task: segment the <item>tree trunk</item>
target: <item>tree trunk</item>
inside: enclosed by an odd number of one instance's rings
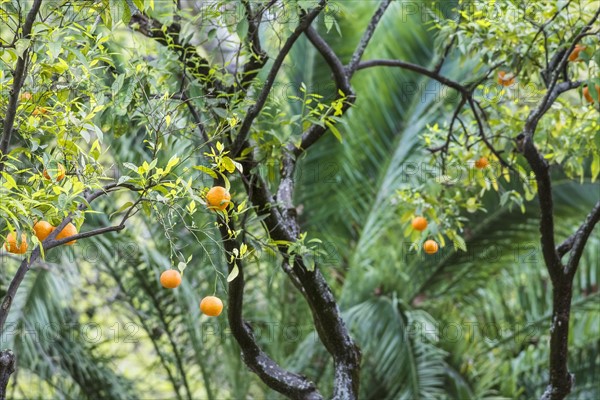
[[[572,292],[572,279],[568,276],[564,276],[562,279],[556,282],[553,289],[553,312],[551,328],[550,349],[550,383],[546,389],[541,399],[544,400],[562,400],[570,393],[573,382],[573,377],[568,370],[568,340],[570,313]]]
[[[15,370],[15,364],[16,358],[13,352],[9,349],[4,349],[0,354],[0,400],[5,400],[8,383],[11,375]]]

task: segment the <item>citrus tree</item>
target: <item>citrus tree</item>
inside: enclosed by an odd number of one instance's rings
[[[301,374],[284,369],[264,351],[243,314],[247,264],[274,258],[309,306],[316,332],[334,364],[333,397],[356,398],[359,392],[360,352],[346,327],[333,293],[320,268],[319,239],[301,225],[296,197],[298,165],[326,134],[344,140],[340,127],[360,93],[352,89],[359,76],[380,67],[406,69],[439,83],[444,95],[438,103],[449,115],[419,131],[430,156],[429,175],[416,177],[390,196],[399,207],[391,209],[404,224],[404,236],[427,254],[434,254],[451,243],[459,252],[466,249],[465,214],[487,211],[482,200],[497,192],[496,205],[514,204],[523,209],[527,200],[537,199],[540,206],[540,239],[554,297],[549,363],[550,379],[544,398],[565,398],[573,383],[567,368],[569,317],[573,280],[584,248],[600,215],[598,202],[579,229],[557,246],[553,220],[552,165],[570,178],[595,180],[600,170],[598,123],[598,2],[574,1],[558,4],[533,4],[511,1],[483,4],[406,4],[399,16],[414,14],[422,6],[437,34],[437,54],[431,67],[396,58],[363,60],[363,55],[392,1],[379,1],[348,55],[337,54],[320,32],[337,30],[338,5],[324,1],[156,2],[152,1],[42,2],[4,1],[2,18],[2,128],[0,170],[3,178],[1,212],[6,251],[23,259],[6,290],[0,313],[2,331],[20,284],[32,266],[54,248],[96,236],[122,231],[138,217],[158,221],[169,243],[171,267],[159,277],[164,290],[177,288],[194,262],[176,239],[178,225],[199,240],[206,237],[219,244],[227,269],[212,260],[215,282],[227,283],[227,320],[247,366],[269,387],[291,398],[323,398],[315,383]],[[303,35],[317,51],[332,78],[325,97],[300,84],[295,109],[274,94],[278,77],[285,73],[285,62]],[[131,145],[143,148],[144,161],[119,165],[117,174],[104,138],[131,137]],[[208,293],[199,306],[206,315],[218,316],[223,308],[222,300]],[[0,358],[3,391],[14,368],[14,355],[6,350]],[[94,208],[95,201],[117,195],[123,202],[108,210]],[[474,74],[450,75],[447,65],[462,65]],[[100,213],[105,225],[89,231],[85,224]],[[195,219],[201,212],[211,216],[212,225],[201,225]],[[130,41],[135,51],[119,47]],[[127,53],[115,60],[114,53]]]

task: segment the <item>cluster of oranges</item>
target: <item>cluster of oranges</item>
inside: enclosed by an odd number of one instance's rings
[[[205,197],[206,199],[207,207],[213,211],[225,211],[231,202],[231,196],[228,190],[221,186],[213,186],[207,193]],[[215,317],[219,316],[222,312],[223,308],[223,302],[217,296],[205,296],[200,303],[200,308],[201,312],[208,316]],[[170,269],[163,272],[160,277],[160,282],[163,287],[169,289],[177,288],[182,283],[182,277],[180,272],[174,269]]]
[[[26,254],[28,247],[27,236],[24,232],[21,235],[20,245],[17,240],[17,236],[16,232],[10,232],[7,236],[4,248],[9,252],[15,254]],[[40,242],[46,239],[55,229],[55,227],[47,221],[41,220],[35,223],[33,227],[35,235]],[[45,168],[42,174],[44,178],[50,180],[54,177],[55,181],[58,182],[65,178],[66,173],[66,169],[63,164],[58,163],[56,168]],[[74,224],[68,223],[56,237],[56,241],[61,239],[76,235],[78,232]],[[76,239],[65,243],[68,245],[72,245],[76,243]]]
[[[420,232],[424,231],[428,225],[427,219],[422,216],[416,216],[411,223],[413,229]],[[439,250],[439,246],[437,242],[431,239],[424,241],[423,248],[426,254],[435,254]],[[483,169],[488,167],[490,163],[487,157],[483,156],[476,160],[474,165],[478,169]]]
[[[580,57],[580,53],[586,49],[587,47],[583,45],[577,44],[574,49],[569,56],[568,59],[571,62],[579,62],[584,61]],[[588,103],[594,103],[594,100],[591,94],[588,86],[585,86],[582,91],[583,96]],[[600,85],[595,85],[596,93],[600,94]]]
[[[17,236],[15,231],[8,234],[4,247],[8,252],[16,254],[22,254],[26,253],[28,248],[27,239],[27,235],[23,233],[21,235],[20,246],[17,242]],[[41,220],[35,223],[33,227],[36,236],[40,242],[46,239],[56,228],[46,221]],[[72,223],[68,223],[56,237],[56,241],[61,239],[76,235],[78,233],[76,227]],[[76,239],[65,243],[68,245],[72,245],[76,243]]]
[[[200,303],[200,310],[206,315],[212,317],[216,317],[220,315],[223,309],[223,303],[217,296],[205,296]],[[180,272],[174,269],[170,269],[163,272],[160,277],[160,282],[163,287],[170,289],[176,288],[181,284],[182,280]]]
[[[513,85],[515,81],[515,76],[505,71],[499,71],[497,77],[497,83],[502,86],[507,87]],[[580,58],[580,53],[584,51],[587,47],[583,45],[577,44],[572,51],[568,57],[568,61],[573,62],[581,62],[584,60]],[[582,91],[583,96],[588,103],[594,103],[594,100],[590,92],[589,86],[585,86]],[[596,93],[600,94],[600,85],[595,85]]]
[[[411,224],[414,229],[420,232],[424,231],[428,225],[427,219],[421,216],[417,216],[412,220]],[[439,248],[439,246],[435,240],[429,239],[424,242],[423,247],[424,251],[428,254],[433,254],[437,252]]]
[[[28,246],[27,243],[27,236],[23,232],[21,235],[21,244],[17,244],[17,235],[15,231],[8,234],[4,247],[9,253],[18,254],[26,254]],[[56,228],[47,221],[38,221],[33,226],[33,231],[40,242],[44,241]],[[72,223],[68,223],[59,233],[56,237],[56,240],[60,240],[77,234],[77,228]],[[66,243],[67,245],[71,246],[75,244],[76,240],[72,240]]]

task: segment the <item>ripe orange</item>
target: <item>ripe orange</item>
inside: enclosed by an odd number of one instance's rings
[[[49,223],[50,222],[44,221],[39,221],[34,224],[33,228],[35,232],[36,237],[41,241],[45,240],[50,233],[56,228]]]
[[[6,242],[4,245],[4,247],[8,252],[16,254],[23,254],[27,252],[28,246],[26,239],[27,239],[25,233],[21,234],[21,243],[19,247],[17,244],[16,232],[12,232],[7,235]]]
[[[507,87],[513,85],[515,81],[515,77],[510,74],[508,74],[504,71],[499,71],[498,74],[498,78],[497,80],[498,84],[503,85],[501,86]]]
[[[586,46],[584,46],[577,44],[574,49],[571,53],[568,58],[569,61],[573,62],[578,61],[583,61],[579,59],[580,52],[585,50],[586,48]]]
[[[594,100],[589,90],[588,86],[587,86],[583,88],[583,95],[586,100],[590,103],[594,103]],[[600,85],[595,85],[596,93],[598,93],[600,96]]]
[[[439,247],[437,243],[433,240],[429,240],[425,241],[423,246],[425,253],[430,254],[435,254],[438,250]]]
[[[422,231],[426,229],[428,224],[426,219],[422,216],[418,216],[413,219],[411,224],[414,229],[418,231]]]
[[[65,167],[61,164],[59,163],[56,170],[55,169],[51,169],[51,173],[52,171],[54,173],[56,177],[56,181],[59,182],[60,181],[65,177],[66,171]],[[43,175],[46,179],[50,180],[52,179],[50,175],[47,170],[48,169],[44,169],[43,174]]]
[[[32,94],[29,92],[23,92],[19,97],[20,101],[28,101],[32,99]]]
[[[475,167],[478,169],[483,169],[489,166],[489,161],[486,157],[482,157],[475,161]]]
[[[160,282],[163,287],[170,289],[176,288],[180,285],[182,280],[181,275],[178,270],[170,269],[163,272],[160,277]]]
[[[227,189],[223,187],[219,186],[215,186],[210,189],[207,194],[206,198],[209,208],[212,208],[213,210],[218,209],[222,211],[226,209],[230,202],[231,196]]]
[[[76,227],[72,223],[68,223],[63,229],[56,237],[56,240],[60,240],[77,234],[78,233]],[[67,241],[66,245],[72,245],[76,243],[76,239],[68,242]]]
[[[32,115],[36,116],[39,115],[44,115],[48,113],[48,109],[44,107],[35,107],[35,108],[32,113]]]
[[[215,317],[220,315],[223,309],[223,304],[221,300],[217,297],[213,296],[208,296],[203,298],[200,304],[200,309],[205,315]]]

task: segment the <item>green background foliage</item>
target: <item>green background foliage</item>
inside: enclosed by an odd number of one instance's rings
[[[30,46],[28,73],[17,111],[16,133],[0,186],[0,237],[14,230],[28,234],[31,249],[36,243],[31,226],[39,218],[57,224],[72,211],[81,232],[116,224],[141,196],[143,200],[123,231],[81,240],[75,246],[53,249],[28,273],[11,310],[1,344],[17,353],[19,367],[8,389],[12,398],[278,398],[245,368],[224,315],[212,319],[201,315],[197,305],[206,294],[227,298],[227,257],[245,258],[247,287],[244,317],[251,321],[261,346],[283,366],[306,375],[329,394],[332,362],[314,332],[310,312],[281,269],[274,242],[263,234],[261,220],[247,202],[237,170],[242,166],[219,145],[237,127],[255,100],[256,92],[242,99],[233,94],[208,95],[202,89],[207,79],[235,83],[239,39],[248,30],[239,1],[217,2],[198,13],[188,8],[177,12],[173,1],[104,1],[80,2],[45,1],[30,38],[11,42],[19,15],[27,11],[28,2],[1,1],[0,116],[5,114],[15,61]],[[287,58],[264,110],[251,132],[256,159],[268,184],[276,184],[285,143],[316,122],[334,128],[298,163],[296,201],[304,239],[290,246],[290,254],[318,261],[363,352],[360,399],[531,398],[540,395],[547,383],[547,357],[552,298],[539,244],[536,187],[511,139],[520,132],[526,115],[543,94],[540,70],[546,47],[555,48],[599,6],[595,1],[524,2],[513,0],[480,4],[457,13],[435,2],[392,2],[362,59],[395,58],[432,68],[448,41],[455,40],[457,51],[445,62],[442,73],[459,82],[469,82],[491,64],[519,75],[515,87],[498,86],[494,73],[478,84],[477,95],[490,118],[485,123],[495,135],[491,139],[515,169],[504,169],[474,133],[477,123],[467,111],[445,158],[426,150],[443,144],[458,97],[427,78],[406,70],[377,68],[357,72],[352,81],[358,101],[341,119],[329,68],[305,37],[301,37]],[[600,195],[600,143],[598,110],[574,91],[563,96],[541,122],[536,142],[553,167],[557,235],[563,240],[577,228]],[[600,237],[591,236],[575,280],[569,366],[577,377],[573,398],[591,399],[599,397],[600,327],[598,292]],[[190,100],[201,112],[209,143],[202,138],[180,94],[184,70],[175,44],[164,46],[128,27],[133,5],[165,23],[181,20],[181,41],[221,68],[211,68],[208,77],[186,70]],[[314,24],[343,60],[348,61],[377,3],[373,1],[334,2]],[[232,195],[231,219],[245,222],[245,229],[235,233],[248,247],[237,255],[223,254],[213,212],[206,209],[204,195],[217,175],[225,178]],[[274,58],[285,37],[298,24],[297,5],[310,7],[312,2],[290,1],[262,29],[266,51]],[[582,62],[573,65],[571,73],[591,86],[598,81],[598,39],[588,36]],[[86,212],[77,209],[86,193],[114,182],[139,189],[103,196]],[[0,286],[2,296],[21,259],[3,251]],[[183,271],[183,284],[168,292],[158,284],[161,271],[172,267]],[[551,23],[547,42],[535,40],[538,22],[551,18],[563,6],[570,12]],[[59,182],[41,175],[60,163],[67,167],[67,177]],[[419,250],[427,237],[443,244],[439,253],[429,256]],[[423,214],[430,224],[422,235],[410,228],[411,217]],[[481,156],[490,157],[491,167],[480,171],[472,165]]]

